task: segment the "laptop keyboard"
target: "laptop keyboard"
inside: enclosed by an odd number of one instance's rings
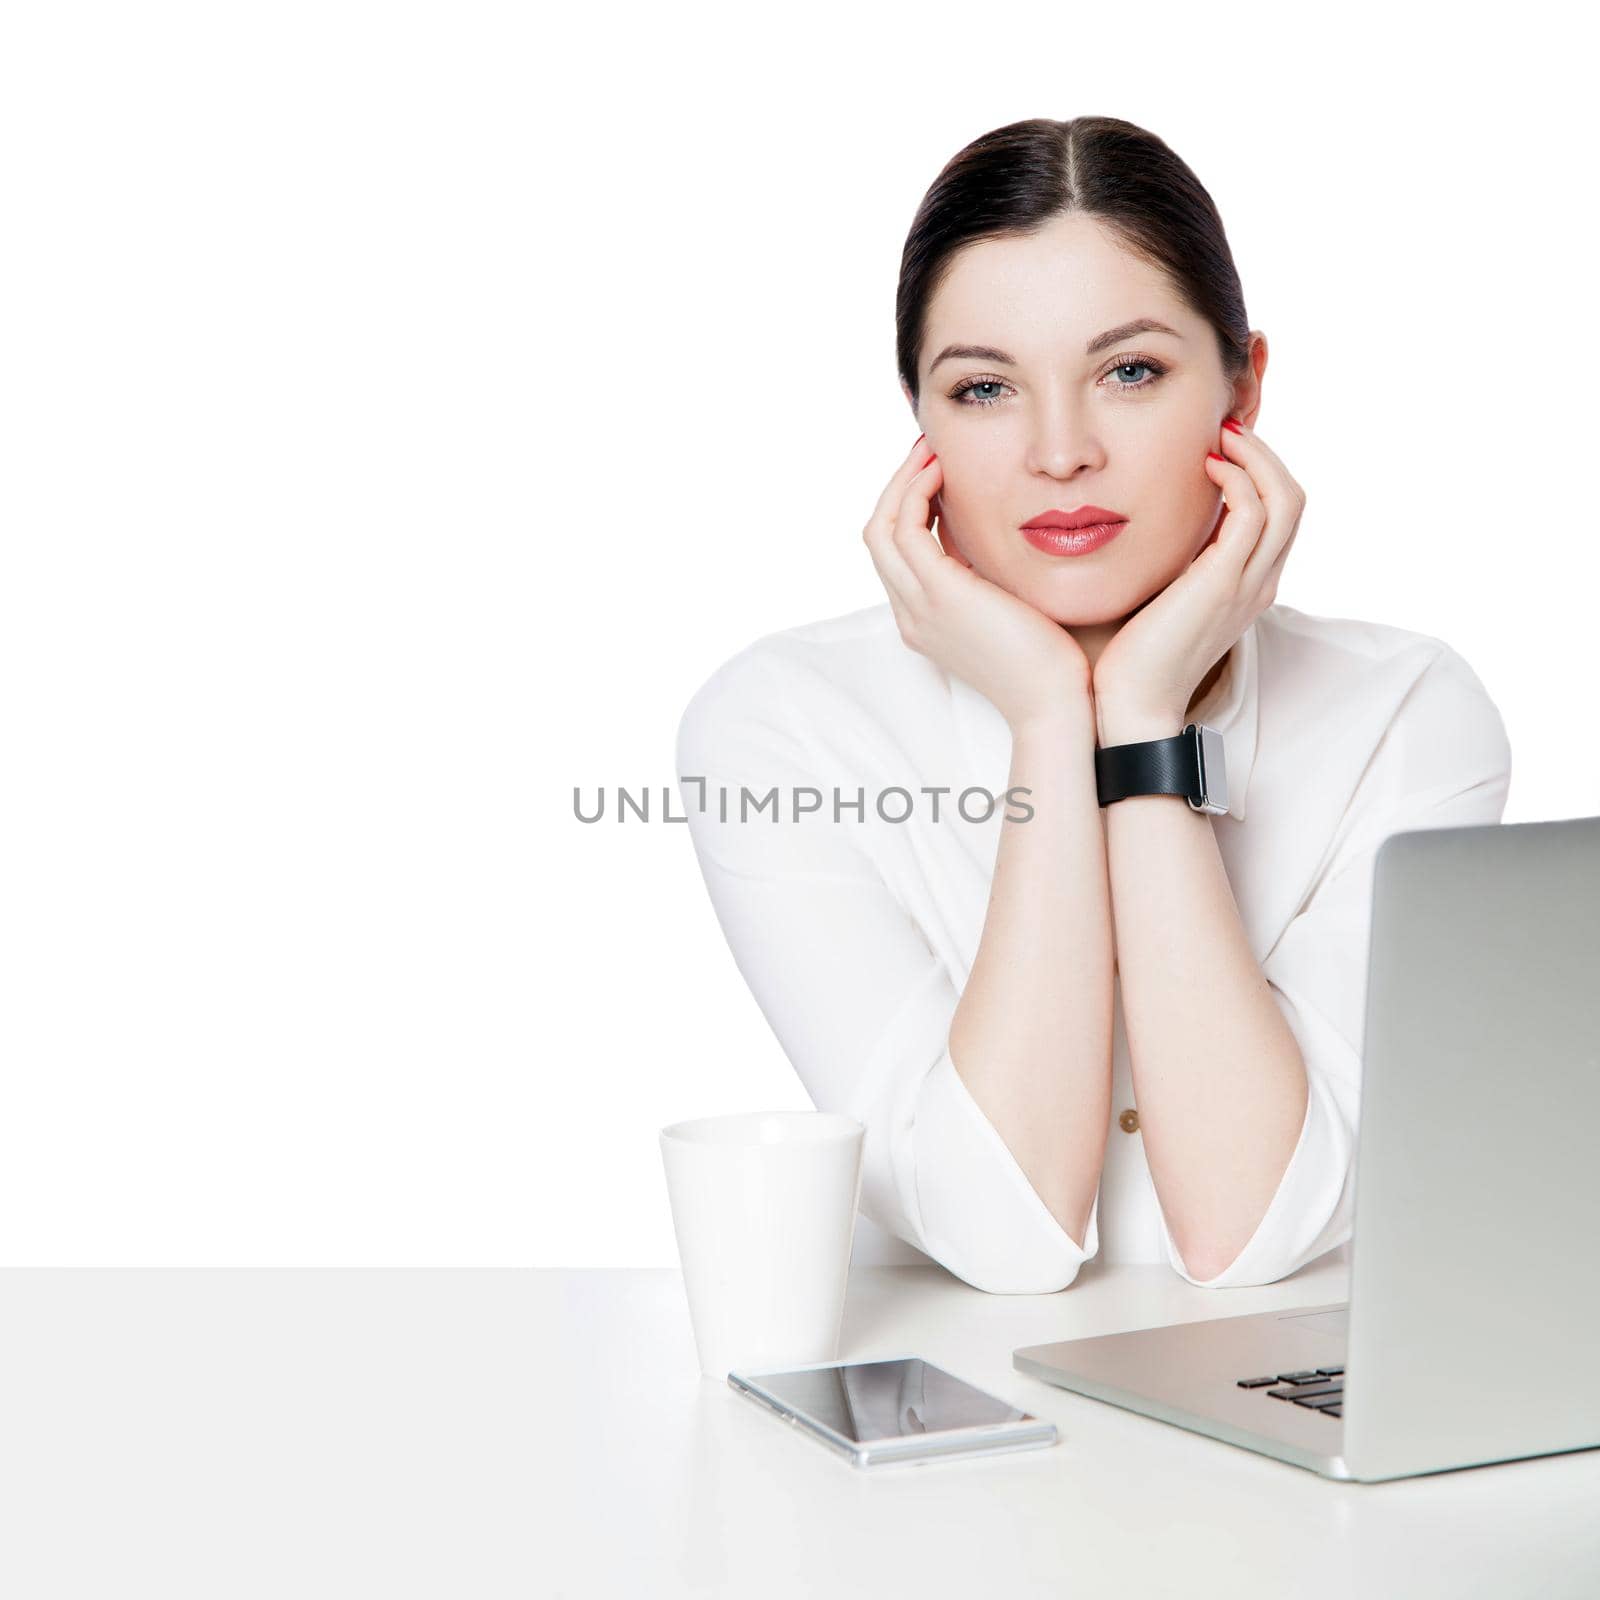
[[[1342,1417],[1343,1376],[1346,1369],[1341,1365],[1238,1380],[1238,1386],[1250,1389],[1265,1387],[1268,1397],[1287,1401],[1337,1417]]]

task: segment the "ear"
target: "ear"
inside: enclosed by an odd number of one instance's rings
[[[1229,414],[1238,417],[1245,425],[1253,428],[1260,409],[1262,384],[1268,356],[1267,336],[1259,330],[1251,330],[1247,366],[1232,385],[1229,409]]]
[[[920,427],[920,419],[917,419],[917,405],[912,396],[908,385],[902,380],[901,383],[902,392],[911,411],[914,419],[919,420]]]

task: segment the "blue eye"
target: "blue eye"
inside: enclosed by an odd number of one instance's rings
[[[997,404],[999,397],[974,399],[970,401],[964,397],[980,389],[994,389],[1005,387],[1000,380],[972,380],[960,386],[952,392],[951,397],[966,405],[989,406]]]
[[[1148,376],[1131,381],[1116,380],[1109,387],[1126,392],[1140,392],[1155,386],[1166,373],[1168,368],[1151,358],[1132,357],[1121,360],[1106,370],[1104,377],[1144,371]],[[968,379],[951,392],[949,398],[969,407],[989,407],[1000,403],[1002,396],[994,393],[984,394],[979,391],[994,391],[1009,388],[1009,384],[997,379]]]
[[[1154,374],[1153,378],[1126,383],[1118,383],[1113,387],[1132,388],[1140,388],[1147,387],[1159,377],[1163,369],[1157,368],[1153,363],[1141,358],[1120,363],[1109,371],[1113,374],[1144,368]]]

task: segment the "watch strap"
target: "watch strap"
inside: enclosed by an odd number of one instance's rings
[[[1170,738],[1095,749],[1095,767],[1100,806],[1138,794],[1182,795],[1193,810],[1212,815],[1228,815],[1228,797],[1224,740],[1220,731],[1206,724],[1190,722],[1181,733]]]
[[[1197,805],[1202,798],[1197,725],[1189,724],[1183,732],[1167,738],[1099,748],[1094,752],[1099,803],[1102,807],[1125,798],[1149,794],[1181,795]]]

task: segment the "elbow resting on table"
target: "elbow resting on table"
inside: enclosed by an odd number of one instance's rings
[[[960,1269],[947,1263],[940,1263],[955,1276],[970,1286],[991,1294],[1012,1295],[1040,1295],[1056,1293],[1071,1286],[1078,1274],[1079,1264],[1032,1274],[1006,1269],[990,1271],[979,1268]]]
[[[1284,1280],[1348,1242],[1353,1234],[1348,1205],[1341,1205],[1340,1211],[1319,1230],[1302,1227],[1299,1233],[1303,1242],[1284,1252],[1280,1250],[1267,1254],[1248,1245],[1223,1265],[1214,1265],[1214,1259],[1201,1258],[1200,1266],[1211,1269],[1202,1278],[1179,1253],[1175,1242],[1170,1249],[1171,1265],[1178,1274],[1195,1287],[1213,1289],[1260,1287]]]
[[[1254,1260],[1245,1261],[1254,1240],[1222,1257],[1216,1251],[1199,1251],[1192,1255],[1181,1248],[1173,1237],[1169,1223],[1167,1230],[1170,1264],[1178,1275],[1195,1287],[1211,1289],[1263,1286],[1291,1275],[1303,1262],[1303,1258],[1264,1255],[1260,1250],[1253,1251]]]
[[[1226,1284],[1220,1282],[1239,1258],[1243,1251],[1235,1251],[1224,1259],[1212,1252],[1200,1252],[1192,1258],[1187,1252],[1183,1252],[1183,1269],[1174,1269],[1194,1286],[1203,1288],[1230,1287],[1243,1283],[1244,1279],[1230,1278]],[[1282,1273],[1272,1270],[1251,1275],[1251,1286],[1258,1286],[1262,1283],[1276,1281],[1277,1276],[1288,1275],[1286,1267]]]
[[[1238,1273],[1231,1272],[1232,1262],[1222,1267],[1214,1268],[1204,1279],[1189,1273],[1179,1273],[1195,1287],[1206,1289],[1227,1289],[1265,1286],[1290,1277],[1304,1265],[1305,1261],[1289,1261],[1269,1265],[1259,1263],[1251,1269]]]

